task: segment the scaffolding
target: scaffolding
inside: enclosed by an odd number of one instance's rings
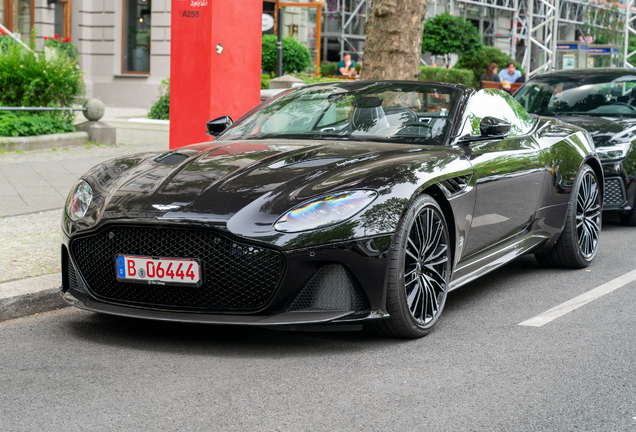
[[[523,55],[521,62],[529,77],[539,72],[554,69],[556,64],[557,40],[577,29],[582,34],[586,34],[585,28],[607,29],[611,27],[618,28],[624,24],[624,29],[617,33],[622,33],[624,47],[624,66],[631,66],[628,61],[636,52],[627,53],[629,35],[636,35],[633,25],[636,15],[634,9],[634,0],[620,0],[614,3],[603,0],[446,0],[446,11],[453,13],[455,9],[455,2],[465,18],[479,21],[479,29],[486,42],[493,46],[496,38],[509,40],[510,54],[513,59],[517,59],[518,45],[522,45]],[[510,20],[510,29],[508,33],[498,31],[502,21]],[[537,54],[540,50],[544,53],[541,60]]]
[[[442,6],[442,11],[460,15],[477,23],[485,44],[502,46],[504,40],[510,55],[515,60],[519,59],[528,76],[544,71],[556,68],[557,43],[577,29],[581,35],[587,35],[590,28],[607,29],[608,25],[620,29],[615,33],[622,37],[623,63],[624,67],[633,67],[628,60],[636,55],[636,50],[628,52],[629,37],[636,37],[636,0],[535,0],[434,0],[429,15],[438,14],[438,6]],[[359,54],[364,45],[365,36],[363,25],[370,13],[372,0],[331,0],[326,3],[323,13],[322,47],[323,53],[322,58],[327,59],[328,40],[338,40],[340,59],[346,53]]]
[[[360,54],[363,48],[365,39],[364,24],[370,12],[372,0],[336,0],[326,2],[323,12],[323,28],[321,36],[322,40],[323,54],[322,58],[326,59],[328,54],[329,40],[337,40],[340,46],[339,53],[340,60],[345,53],[356,54]],[[355,60],[361,60],[360,57]]]
[[[629,52],[628,43],[629,45],[629,37],[632,35],[636,35],[636,32],[633,26],[633,22],[636,18],[636,15],[632,9],[634,6],[634,0],[626,0],[626,6],[625,19],[624,32],[623,39],[624,67],[635,67],[630,63],[629,63],[628,59],[636,54],[636,50]]]

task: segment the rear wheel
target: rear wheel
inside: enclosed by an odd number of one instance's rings
[[[602,204],[602,196],[597,177],[590,165],[583,165],[578,175],[573,189],[564,230],[553,249],[548,252],[535,255],[540,264],[549,267],[576,268],[583,268],[588,266],[594,258],[598,249],[598,244],[601,230]]]
[[[389,278],[387,284],[387,310],[391,316],[389,320],[373,325],[372,329],[379,333],[396,337],[417,338],[427,335],[436,323],[443,310],[445,304],[451,272],[451,248],[449,231],[441,208],[433,198],[427,195],[423,195],[416,199],[401,222],[395,235],[390,256]]]

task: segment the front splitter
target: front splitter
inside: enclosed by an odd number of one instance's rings
[[[117,305],[98,301],[82,293],[72,290],[61,293],[65,301],[73,306],[85,310],[112,315],[135,318],[174,322],[228,325],[255,326],[271,327],[276,326],[300,326],[308,324],[325,324],[340,320],[354,314],[354,311],[337,311],[285,312],[273,315],[258,316],[252,315],[229,315],[156,310]],[[378,314],[371,312],[367,319],[363,318],[355,321],[374,321],[378,319],[386,319],[388,315],[384,314]]]

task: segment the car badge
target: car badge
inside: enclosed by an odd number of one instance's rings
[[[179,209],[182,206],[178,205],[169,205],[155,204],[151,206],[162,211],[166,211]]]

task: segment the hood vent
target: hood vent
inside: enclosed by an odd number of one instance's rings
[[[189,158],[189,156],[184,154],[176,153],[172,153],[160,158],[156,160],[156,162],[161,164],[170,166],[177,165]]]

